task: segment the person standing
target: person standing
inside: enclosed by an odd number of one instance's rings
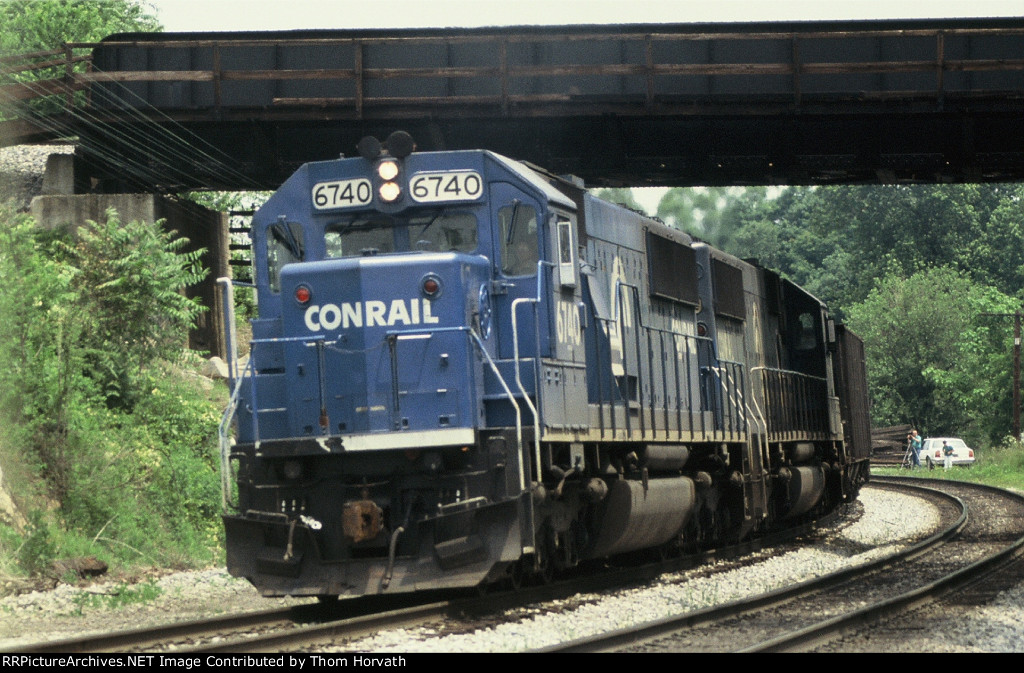
[[[953,455],[953,447],[951,446],[944,440],[943,442],[942,451],[944,459],[944,470],[948,470],[952,467]]]
[[[911,469],[915,469],[921,467],[920,458],[920,453],[922,446],[922,439],[916,429],[912,429],[908,437],[909,448],[911,456],[912,465]]]

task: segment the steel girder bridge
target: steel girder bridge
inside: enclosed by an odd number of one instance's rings
[[[52,52],[4,58],[6,81],[0,88],[0,144],[72,140],[76,145],[76,178],[80,191],[179,191],[185,189],[274,189],[301,163],[353,153],[360,137],[409,130],[421,150],[485,148],[606,186],[1018,181],[1024,177],[1024,18],[1020,19],[769,24],[578,26],[388,31],[309,31],[266,33],[119,34],[94,44],[72,43]]]

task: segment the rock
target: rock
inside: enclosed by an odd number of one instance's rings
[[[209,359],[203,366],[201,370],[202,375],[212,379],[228,379],[228,368],[226,362],[219,357],[215,356]]]
[[[52,563],[51,570],[52,574],[57,577],[64,577],[70,572],[75,573],[78,578],[96,577],[105,574],[109,568],[106,563],[92,556],[56,560]]]

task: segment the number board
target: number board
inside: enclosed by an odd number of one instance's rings
[[[369,204],[372,199],[372,186],[370,180],[365,178],[316,183],[313,187],[311,194],[314,207],[319,210],[363,206]]]
[[[470,170],[454,171],[419,172],[413,175],[410,181],[410,192],[413,200],[422,203],[449,201],[471,201],[480,198],[483,193],[483,182],[478,172]]]

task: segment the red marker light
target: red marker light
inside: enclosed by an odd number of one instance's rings
[[[422,287],[424,293],[428,296],[434,296],[440,291],[440,283],[435,277],[428,277],[423,280]]]
[[[295,298],[297,302],[301,304],[305,304],[309,302],[311,298],[311,292],[309,288],[305,286],[299,286],[295,292]]]

